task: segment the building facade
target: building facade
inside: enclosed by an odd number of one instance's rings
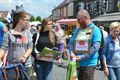
[[[91,18],[95,18],[101,15],[107,14],[110,13],[119,12],[120,10],[120,0],[64,0],[63,2],[54,9],[52,11],[52,18],[54,21],[65,18],[76,18],[77,13],[80,9],[84,9],[88,10],[91,16]]]

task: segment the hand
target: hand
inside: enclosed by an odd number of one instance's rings
[[[59,63],[63,62],[62,61],[62,59],[60,58],[56,61]]]
[[[62,55],[62,57],[64,60],[68,60],[69,55],[68,55],[67,51],[64,51]]]
[[[72,58],[77,56],[73,53],[71,53],[70,56],[71,59],[74,59]]]
[[[36,54],[36,59],[38,59],[39,60],[42,56],[39,55],[41,54]]]
[[[81,59],[79,56],[76,56],[76,60],[78,63]]]
[[[109,75],[109,71],[107,67],[105,67],[104,69],[104,73],[107,77]]]
[[[21,56],[19,59],[21,63],[25,63],[26,61],[26,57],[25,56]]]

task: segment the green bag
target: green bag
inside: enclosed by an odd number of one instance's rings
[[[78,62],[69,62],[67,69],[67,71],[66,80],[78,80],[78,73],[77,68],[80,66]]]

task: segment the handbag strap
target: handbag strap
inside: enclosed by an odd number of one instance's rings
[[[37,31],[37,37],[36,38],[35,45],[36,47],[39,37],[39,33]]]
[[[16,73],[16,80],[19,80],[19,70],[18,66],[15,67]]]
[[[36,48],[37,43],[40,35],[41,34],[37,32],[37,35],[35,43],[35,49],[34,47],[35,53],[40,53]]]
[[[4,67],[2,70],[3,76],[5,80],[8,80],[6,73],[6,69]]]

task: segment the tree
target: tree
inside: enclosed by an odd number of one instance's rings
[[[37,21],[41,22],[42,20],[40,16],[38,16],[36,17],[36,21]]]
[[[31,16],[30,21],[31,22],[35,21],[36,20],[34,16]]]

